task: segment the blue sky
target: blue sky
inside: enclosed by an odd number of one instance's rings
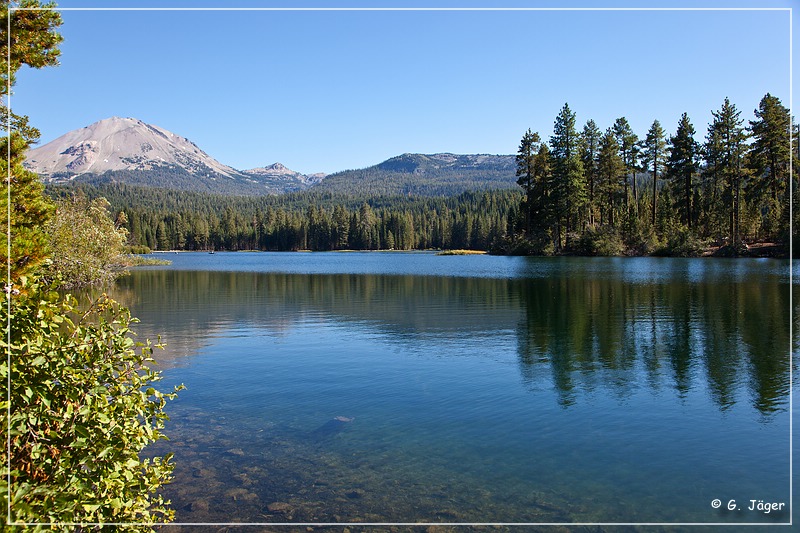
[[[567,101],[581,125],[593,118],[603,130],[624,115],[641,138],[655,118],[672,134],[682,113],[687,112],[702,139],[712,115],[727,95],[749,121],[759,101],[768,91],[790,106],[789,11],[577,11],[64,11],[61,66],[20,72],[11,103],[15,112],[29,115],[45,143],[71,130],[111,116],[135,117],[189,138],[217,160],[243,170],[279,161],[300,173],[327,172],[368,166],[405,152],[514,153],[527,127],[549,139],[556,114]],[[790,1],[706,3],[647,2],[587,3],[504,2],[505,7],[794,7]],[[280,3],[253,0],[234,4],[242,7],[313,6],[495,7],[489,2],[391,3]],[[102,2],[62,0],[59,7],[229,7],[233,2]]]

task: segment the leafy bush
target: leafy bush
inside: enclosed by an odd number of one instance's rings
[[[699,239],[687,227],[679,227],[672,230],[669,235],[666,245],[654,252],[654,255],[658,255],[676,257],[696,257],[701,256],[705,248],[705,244]]]
[[[529,238],[524,235],[515,235],[510,238],[503,239],[489,252],[495,254],[521,256],[546,256],[553,255],[554,251],[553,243],[545,232],[541,232],[533,235]]]
[[[10,458],[5,445],[0,453],[5,470],[10,465],[10,488],[6,470],[0,479],[0,500],[4,509],[10,493],[11,520],[22,522],[64,524],[63,529],[75,530],[67,523],[151,523],[171,520],[174,513],[156,490],[171,478],[171,454],[153,459],[141,459],[138,454],[149,444],[164,438],[161,431],[167,418],[163,408],[177,391],[165,395],[150,386],[162,377],[147,365],[153,363],[150,344],[134,343],[128,328],[132,321],[129,312],[104,295],[79,314],[74,297],[32,287],[27,298],[12,302],[10,318],[5,304],[0,311],[0,320],[12,328],[2,340],[5,350],[10,352],[10,369],[4,358],[0,366],[0,382],[10,384],[9,396],[3,395],[0,407],[10,412],[10,418],[3,417],[3,433],[10,437]]]
[[[657,236],[652,229],[635,229],[625,240],[626,251],[627,255],[636,256],[643,256],[651,254],[661,246]]]
[[[128,254],[149,254],[153,251],[147,246],[143,245],[130,245],[126,247],[125,252]]]
[[[49,239],[50,260],[46,269],[46,277],[54,279],[60,276],[64,281],[64,287],[69,288],[93,284],[100,284],[112,281],[123,273],[128,262],[125,253],[127,234],[125,229],[116,225],[112,220],[108,209],[111,205],[102,197],[90,201],[83,196],[76,196],[72,198],[56,200],[56,213],[45,226]]]
[[[582,255],[597,256],[616,256],[623,255],[625,247],[621,238],[615,229],[609,226],[588,227],[577,241],[576,252]]]

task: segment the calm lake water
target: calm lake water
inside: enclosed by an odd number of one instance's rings
[[[133,310],[140,338],[161,335],[169,348],[156,354],[165,377],[161,389],[183,382],[188,387],[168,408],[172,419],[166,431],[172,440],[155,445],[153,452],[175,451],[175,481],[163,491],[173,502],[178,522],[268,522],[787,523],[790,500],[790,331],[789,261],[632,258],[519,258],[480,256],[439,256],[429,253],[175,253],[172,266],[140,268],[119,282],[114,296]],[[749,511],[750,500],[784,503],[783,510]],[[731,499],[740,510],[726,510]]]

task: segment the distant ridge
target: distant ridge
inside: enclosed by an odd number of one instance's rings
[[[329,175],[321,182],[313,187],[313,190],[344,193],[357,192],[379,195],[392,195],[449,196],[472,190],[505,189],[517,187],[515,173],[515,158],[511,155],[492,155],[488,154],[460,155],[450,153],[424,154],[413,154],[407,153],[389,159],[376,165],[363,169],[343,171]]]

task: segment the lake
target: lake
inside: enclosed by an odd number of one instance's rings
[[[162,491],[172,502],[178,523],[649,523],[788,523],[790,515],[790,345],[790,282],[788,261],[651,258],[544,258],[436,255],[432,253],[159,253],[174,262],[171,266],[138,268],[118,282],[113,294],[139,318],[139,338],[160,336],[169,346],[155,355],[164,374],[161,390],[182,382],[188,387],[169,406],[168,442],[158,442],[149,453],[175,452],[175,480]],[[758,510],[758,501],[785,504],[782,509]]]

